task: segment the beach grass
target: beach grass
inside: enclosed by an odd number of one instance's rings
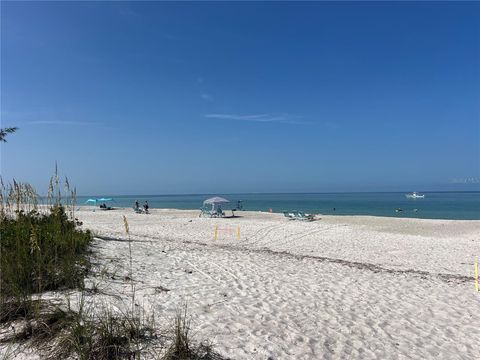
[[[38,197],[34,189],[28,184],[19,183],[15,181],[10,185],[4,185],[2,180],[1,184],[0,215],[0,321],[7,321],[12,320],[19,316],[27,317],[31,316],[34,309],[32,298],[34,294],[41,294],[46,291],[83,287],[83,280],[89,268],[88,248],[92,238],[90,231],[80,230],[73,219],[68,216],[65,208],[61,203],[60,196],[45,209],[41,210],[38,205]]]
[[[220,355],[214,352],[212,344],[208,342],[202,342],[198,343],[193,340],[191,334],[191,322],[188,314],[186,303],[182,308],[177,311],[173,328],[173,334],[171,343],[167,350],[163,355],[162,360],[219,360],[223,359]]]
[[[40,204],[40,198],[31,185],[14,181],[6,186],[0,177],[0,326],[15,329],[0,338],[0,344],[24,344],[40,352],[45,359],[65,359],[73,357],[83,360],[141,359],[147,344],[159,338],[154,313],[147,315],[144,308],[135,304],[135,287],[132,274],[132,248],[127,220],[124,216],[124,226],[129,239],[129,275],[131,286],[131,307],[124,311],[112,308],[108,303],[94,304],[86,301],[87,294],[97,292],[85,288],[84,280],[91,269],[90,260],[93,254],[89,251],[94,235],[88,230],[82,230],[75,216],[76,190],[71,188],[67,178],[61,183],[56,169],[51,179],[45,204]],[[185,309],[177,315],[172,336],[161,335],[166,342],[161,346],[165,351],[154,352],[153,358],[172,359],[213,359],[214,354],[210,346],[193,344],[189,334],[190,326]],[[60,302],[47,301],[46,292],[54,292],[61,295]],[[79,297],[74,307],[70,305],[71,295],[65,291],[75,289]],[[62,197],[62,185],[67,195]]]
[[[73,315],[73,321],[59,337],[59,341],[55,351],[51,355],[51,359],[60,358],[67,358],[74,353],[78,359],[92,360],[129,359],[140,359],[144,345],[157,338],[154,316],[147,316],[140,311],[135,313],[125,312],[114,312],[108,305],[102,306],[102,311],[94,313],[92,307],[86,308],[83,304],[78,311],[70,311]]]

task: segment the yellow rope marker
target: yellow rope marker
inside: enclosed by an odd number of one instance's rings
[[[218,232],[218,225],[215,226],[214,236],[214,240],[217,240]]]
[[[238,225],[237,230],[237,239],[240,240],[240,228]]]
[[[480,291],[479,286],[479,277],[478,262],[478,258],[475,262],[475,283],[476,291],[478,292]]]

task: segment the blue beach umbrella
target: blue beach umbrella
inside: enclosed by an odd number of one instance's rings
[[[84,203],[89,204],[91,203],[94,207],[93,206],[92,211],[95,211],[95,207],[97,202],[97,199],[89,199]]]
[[[87,199],[85,203],[88,204],[92,204],[94,206],[92,210],[95,211],[95,207],[99,202],[103,203],[113,201],[115,200],[112,198],[105,198],[101,197],[103,198],[92,199],[94,198]]]
[[[107,207],[105,203],[107,202],[116,201],[112,198],[107,198],[101,197],[103,198],[97,198],[97,203],[101,203],[100,208],[106,209],[110,210],[112,208],[110,207],[107,208]]]

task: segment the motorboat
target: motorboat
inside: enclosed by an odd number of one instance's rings
[[[425,198],[425,195],[416,193],[417,192],[414,192],[410,194],[405,194],[406,198],[413,199],[421,199]]]

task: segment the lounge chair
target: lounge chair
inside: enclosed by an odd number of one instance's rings
[[[294,220],[296,219],[295,212],[293,212],[283,211],[284,216],[290,220]]]
[[[297,219],[302,220],[311,221],[315,220],[315,215],[313,214],[308,214],[300,211],[296,213],[296,215]]]
[[[133,207],[134,212],[138,214],[139,214],[143,213],[143,209],[142,209],[139,207]]]
[[[201,208],[201,214],[200,212],[199,217],[205,217],[203,216],[209,217],[213,217],[214,215],[210,209],[205,208]]]
[[[218,217],[224,217],[225,215],[225,214],[222,210],[221,208],[217,208],[216,215]]]

